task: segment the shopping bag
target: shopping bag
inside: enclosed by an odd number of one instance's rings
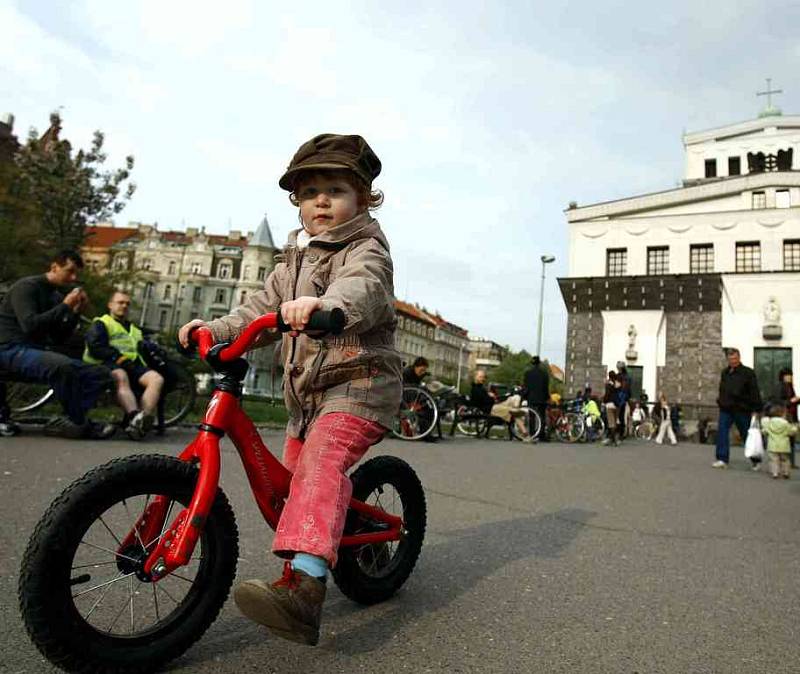
[[[757,417],[753,415],[745,444],[745,457],[748,459],[763,459],[764,452],[763,439],[758,422]]]

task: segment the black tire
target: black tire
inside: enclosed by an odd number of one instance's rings
[[[69,672],[110,672],[116,674],[135,674],[152,671],[186,651],[210,626],[227,598],[235,573],[238,554],[238,534],[233,512],[224,493],[219,490],[195,552],[197,559],[174,573],[189,573],[196,562],[198,568],[193,580],[168,575],[157,583],[142,581],[133,571],[132,558],[117,552],[117,531],[124,536],[129,502],[136,502],[137,495],[150,495],[162,494],[173,498],[176,504],[189,504],[198,474],[196,467],[175,458],[159,455],[133,455],[97,467],[68,487],[53,503],[36,526],[23,558],[19,582],[19,603],[24,623],[34,644],[50,662]],[[130,603],[130,634],[112,633],[120,613],[106,632],[94,625],[102,615],[112,616],[120,603],[99,608],[106,596],[123,590],[130,585],[130,600],[122,603],[125,614]],[[117,574],[117,580],[83,590],[73,588],[92,582],[88,572],[72,578],[81,555],[99,555],[98,550],[105,550],[110,561],[96,561],[79,567],[85,571]],[[136,633],[134,603],[148,601],[152,591],[156,623]],[[108,530],[107,547],[86,543],[98,521]],[[157,538],[147,543],[135,543],[125,551],[132,556],[153,544]],[[85,617],[76,603],[97,601]],[[121,527],[113,531],[115,507],[122,513]],[[186,595],[179,601],[170,596],[176,587],[186,589]],[[158,592],[160,587],[165,616],[160,618]],[[168,521],[172,521],[180,509],[171,507]],[[104,588],[99,601],[94,599],[100,586]],[[162,583],[171,580],[171,593]],[[134,583],[140,591],[133,593]]]
[[[375,505],[385,506],[403,519],[405,534],[398,542],[340,548],[338,562],[331,573],[338,587],[347,597],[361,604],[370,605],[387,600],[404,584],[413,570],[422,548],[426,524],[426,504],[423,488],[416,474],[408,464],[397,457],[379,456],[364,463],[351,476],[354,498]],[[349,511],[344,533],[351,534],[370,529],[370,522],[354,512]],[[387,486],[391,486],[400,500],[400,508],[393,508],[387,503],[378,502],[372,497]]]

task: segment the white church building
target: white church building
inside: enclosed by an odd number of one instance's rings
[[[755,368],[764,400],[774,397],[781,367],[800,369],[800,116],[785,116],[770,106],[758,119],[684,135],[685,177],[681,188],[582,206],[571,205],[566,214],[569,230],[569,277],[558,279],[568,314],[566,357],[566,386],[570,392],[590,385],[596,393],[602,391],[605,374],[624,360],[634,382],[634,396],[644,391],[651,401],[661,392],[682,405],[686,419],[714,415],[720,373],[725,362],[722,347],[738,347],[744,363]]]

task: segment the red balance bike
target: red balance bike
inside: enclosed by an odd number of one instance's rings
[[[275,530],[293,477],[265,446],[255,427],[240,405],[241,385],[249,365],[241,357],[265,328],[289,329],[274,312],[257,318],[234,343],[213,345],[211,331],[201,328],[191,334],[202,356],[222,377],[210,400],[198,434],[178,458],[153,454],[122,457],[92,470],[69,486],[51,505],[37,525],[23,557],[19,583],[21,613],[32,641],[50,662],[68,671],[131,673],[151,671],[186,651],[211,625],[226,600],[237,569],[238,531],[232,508],[218,484],[220,475],[220,439],[227,433],[238,450],[258,506],[268,525]],[[364,605],[390,598],[408,578],[421,551],[426,523],[426,505],[421,483],[410,466],[396,457],[380,456],[366,461],[352,474],[353,492],[337,564],[331,574],[343,594]],[[345,325],[342,311],[316,312],[306,329],[338,334]]]

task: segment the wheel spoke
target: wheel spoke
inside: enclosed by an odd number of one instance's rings
[[[76,594],[72,595],[73,600],[74,599],[88,593],[93,591],[110,585],[124,579],[129,578],[136,574],[133,572],[131,573],[122,575],[110,580],[82,591]]]
[[[134,520],[132,517],[127,504],[127,500],[123,498],[122,503],[127,514],[129,520],[133,520],[131,525],[136,539],[142,547],[142,551],[147,549],[144,544],[139,533],[137,523],[138,525],[138,520]],[[148,497],[149,500],[149,494]]]
[[[101,515],[98,519],[112,537],[119,547],[122,544],[118,537],[114,533],[106,523]]]
[[[80,545],[84,545],[88,547],[91,547],[111,554],[115,557],[127,560],[133,562],[138,562],[138,560],[129,556],[123,554],[85,541],[80,541]]]
[[[158,581],[155,585],[164,592],[170,600],[171,600],[177,605],[181,604],[166,590],[166,588],[162,581]]]
[[[97,562],[85,564],[80,565],[71,567],[71,571],[87,568],[95,568],[101,566],[117,564],[117,562],[112,560],[112,561]]]
[[[158,542],[164,534],[170,521],[171,514],[175,501],[171,500],[169,504],[167,512],[165,516],[161,531],[158,536],[147,544],[144,548],[145,550],[149,549],[151,545]]]
[[[153,594],[154,604],[156,616],[156,621],[160,623],[159,607],[157,594],[156,587],[157,583],[151,583]]]
[[[94,611],[100,604],[103,600],[108,592],[111,588],[110,582],[103,591],[100,596],[95,602],[90,609],[88,613],[84,616],[84,620],[88,620],[88,619]],[[122,572],[118,573],[117,580],[122,578]]]
[[[129,579],[130,611],[130,634],[133,635],[135,631],[135,623],[134,600],[133,579],[131,576]]]

